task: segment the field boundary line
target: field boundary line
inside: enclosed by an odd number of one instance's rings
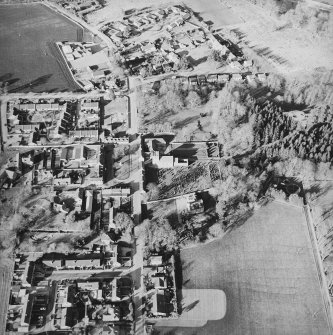
[[[317,270],[317,275],[322,295],[323,302],[326,314],[328,326],[329,328],[330,334],[333,334],[333,312],[332,303],[330,298],[329,293],[326,276],[324,270],[323,265],[318,246],[316,235],[313,224],[313,222],[310,211],[310,207],[308,204],[303,206],[303,209],[305,217],[313,253],[315,263]]]
[[[57,50],[57,53],[59,53],[61,57],[61,60],[64,61],[65,64],[64,64],[66,68],[69,73],[70,78],[74,81],[75,84],[79,86],[79,87],[85,91],[86,91],[83,87],[78,81],[75,77],[71,70],[63,53],[61,49],[60,50],[59,42],[54,42],[54,44]],[[57,59],[59,62],[59,66],[63,71],[61,64],[63,64],[64,63]],[[66,74],[64,74],[65,76],[66,78]]]

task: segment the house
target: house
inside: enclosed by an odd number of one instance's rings
[[[174,49],[172,45],[168,39],[164,39],[162,44],[161,45],[160,50],[161,48],[161,51],[166,53],[168,52],[172,52]]]
[[[42,110],[48,111],[55,110],[59,110],[59,104],[43,103],[39,103],[41,104],[36,104],[36,110],[39,111],[44,111]]]
[[[181,12],[181,9],[175,6],[173,6],[169,8],[169,11],[173,13],[177,14]]]
[[[94,71],[93,70],[93,75],[94,79],[101,79],[106,77],[105,72],[104,70],[98,69]]]
[[[141,48],[142,52],[147,53],[151,53],[156,52],[156,48],[154,44],[150,43],[147,44],[142,46]]]
[[[189,20],[191,17],[192,16],[188,13],[186,13],[182,15],[182,19],[185,21]]]
[[[134,18],[130,18],[129,21],[138,28],[142,26],[143,24],[142,20],[138,17],[132,17]]]
[[[200,213],[204,211],[204,206],[203,201],[202,199],[198,199],[196,194],[194,193],[192,193],[187,195],[187,208],[188,212],[194,213],[196,214]]]
[[[176,27],[177,27],[176,23],[174,22],[170,23],[167,27],[167,30],[172,30]]]
[[[86,101],[88,102],[83,102],[81,105],[81,110],[91,110],[98,111],[99,109],[99,103],[98,101],[94,102],[92,102]]]
[[[188,78],[184,76],[180,76],[175,79],[181,84],[184,85],[188,85]]]
[[[55,270],[59,270],[63,268],[64,264],[64,263],[61,259],[57,259],[47,260],[47,259],[42,261],[44,265],[48,266],[46,267],[51,267],[57,269]]]
[[[183,47],[187,47],[192,45],[192,41],[190,37],[188,35],[182,34],[180,34],[176,36],[176,39],[179,44]]]
[[[199,75],[198,77],[198,81],[200,85],[202,85],[206,83],[207,81],[206,76],[204,75]]]
[[[241,74],[232,74],[232,79],[236,81],[242,81],[243,79]]]
[[[176,64],[178,64],[180,60],[179,61],[179,56],[173,52],[171,52],[167,55],[167,59],[168,58],[170,62],[172,62]]]
[[[74,59],[81,58],[82,56],[82,54],[76,50],[71,54],[74,56]]]
[[[98,138],[99,133],[98,129],[88,129],[86,130],[77,130],[71,131],[69,132],[69,136],[77,138]]]
[[[218,74],[217,78],[219,83],[225,83],[229,81],[230,79],[230,78],[229,74]]]
[[[158,21],[159,17],[153,13],[149,13],[147,16],[147,18],[151,20]]]
[[[71,53],[70,54],[66,54],[66,59],[69,61],[74,61],[75,59],[74,55]]]
[[[114,220],[114,209],[112,205],[109,210],[109,222],[108,229],[109,231],[113,229],[116,229],[116,226]]]
[[[172,156],[160,156],[159,152],[155,151],[153,151],[152,154],[152,164],[157,166],[157,167],[161,169],[164,168],[173,168],[174,166],[174,157]]]
[[[28,104],[19,104],[18,108],[19,110],[28,111],[35,111],[36,107],[36,105],[31,103],[26,103]]]
[[[175,25],[179,27],[180,26],[184,24],[184,22],[182,18],[178,18],[174,23],[175,23]]]
[[[86,212],[92,212],[93,206],[93,190],[86,190],[85,194],[86,198],[86,204],[85,208]]]
[[[237,58],[231,51],[228,55],[227,60],[232,61],[236,60]]]
[[[266,74],[264,73],[258,73],[257,76],[258,80],[261,81],[266,81]]]
[[[188,78],[189,82],[189,85],[195,86],[199,86],[198,85],[197,77],[196,76],[192,76]]]
[[[243,64],[244,67],[249,67],[253,66],[253,60],[245,60]]]
[[[154,255],[156,256],[150,256],[149,260],[150,262],[150,266],[159,266],[163,265],[163,263],[162,256]]]
[[[219,45],[218,51],[219,51],[221,55],[226,55],[229,51],[229,49],[224,45]]]
[[[94,87],[94,86],[90,81],[86,80],[81,80],[80,82],[82,86],[85,91],[89,91],[93,89]]]
[[[212,83],[216,83],[217,81],[217,74],[209,74],[207,77],[207,82]]]
[[[174,161],[174,167],[187,167],[189,165],[188,160],[189,159],[183,159],[176,157]]]
[[[165,12],[163,9],[159,9],[156,11],[158,12],[156,13],[162,17],[164,17],[166,13]]]
[[[154,285],[155,289],[166,289],[167,287],[167,283],[164,277],[159,276],[155,277],[153,277],[152,275],[151,280]]]
[[[246,76],[246,79],[249,84],[254,83],[256,79],[256,76],[254,74],[250,74]]]
[[[63,186],[70,185],[71,183],[71,178],[54,178],[53,180],[53,184],[59,186]]]
[[[67,58],[67,54],[72,54],[72,49],[70,45],[63,45],[62,48],[63,51],[66,55]]]
[[[130,27],[126,24],[120,21],[118,21],[114,23],[114,28],[121,31],[122,32],[124,32],[128,30],[129,28]]]
[[[231,67],[238,70],[242,69],[242,65],[237,61],[232,61],[230,64]]]

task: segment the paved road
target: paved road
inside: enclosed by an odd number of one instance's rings
[[[3,146],[7,140],[8,133],[7,130],[7,125],[6,127],[7,121],[6,113],[7,109],[7,100],[4,98],[3,97],[0,101],[0,124],[1,130],[0,128],[1,142],[1,147],[3,150]]]
[[[75,15],[69,12],[60,6],[52,2],[44,1],[43,3],[50,8],[60,13],[76,23],[80,25],[90,31],[95,35],[99,37],[110,49],[115,49],[116,47],[110,39],[96,28],[88,24],[83,20]]]
[[[5,335],[6,318],[9,302],[10,290],[12,274],[12,268],[4,266],[0,266],[0,300],[1,298],[0,307],[0,335]]]
[[[134,293],[135,317],[135,335],[144,335],[145,333],[144,327],[145,323],[143,312],[143,307],[142,300],[144,293],[143,275],[142,277],[143,269],[143,250],[145,243],[143,234],[139,227],[136,227],[136,237],[137,235],[136,244],[136,252],[133,258],[133,266],[131,272],[133,275],[133,281],[136,282]]]

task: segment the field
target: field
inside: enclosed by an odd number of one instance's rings
[[[189,0],[181,1],[173,0],[169,1],[155,0],[130,0],[126,1],[118,0],[108,0],[106,7],[87,15],[88,21],[93,24],[102,25],[104,22],[118,20],[123,16],[125,10],[136,8],[142,8],[148,6],[164,6],[170,4],[178,4],[183,3],[188,6],[194,11],[204,18],[204,20],[209,21],[209,20],[214,22],[214,28],[217,28],[221,26],[238,23],[240,19],[234,11],[226,6],[222,5],[219,0],[211,0],[207,1],[195,0]]]
[[[326,32],[327,36],[318,35],[310,30],[306,27],[301,27],[296,24],[297,17],[288,18],[288,16],[283,16],[279,18],[267,9],[262,8],[254,5],[249,1],[243,0],[220,0],[224,5],[230,7],[243,19],[243,23],[237,23],[226,28],[234,30],[243,42],[259,55],[266,59],[280,72],[287,76],[301,78],[306,75],[312,73],[316,68],[323,67],[331,70],[333,63],[332,33]],[[312,3],[319,3],[319,1],[305,1],[304,7],[308,5],[312,8],[317,8],[310,5]]]
[[[288,205],[284,203],[273,202],[256,211],[252,217],[242,225],[232,230],[222,238],[205,245],[187,249],[181,250],[181,260],[183,271],[182,280],[184,289],[220,289],[225,292],[227,309],[225,317],[219,320],[208,322],[204,327],[192,328],[177,327],[177,322],[173,322],[172,327],[160,328],[162,334],[180,334],[184,335],[223,334],[233,335],[246,334],[265,335],[269,334],[308,335],[312,334],[323,335],[329,334],[329,330],[312,249],[302,208]]]
[[[321,193],[311,202],[312,212],[316,228],[316,233],[320,251],[323,261],[324,268],[327,272],[327,279],[328,283],[331,287],[331,295],[333,290],[332,286],[333,280],[333,251],[332,238],[333,216],[333,181],[317,182],[315,186],[321,188]]]
[[[8,82],[8,92],[39,92],[74,91],[80,89],[73,80],[68,72],[64,62],[57,51],[53,42],[67,40],[76,41],[82,39],[83,32],[81,28],[67,19],[59,15],[42,5],[38,4],[24,4],[20,5],[0,5],[0,52],[1,56],[0,69],[0,81],[4,82]]]

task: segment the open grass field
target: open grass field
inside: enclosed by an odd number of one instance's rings
[[[64,62],[57,51],[53,42],[67,40],[76,41],[82,38],[82,28],[65,18],[40,4],[23,4],[19,5],[0,5],[0,52],[1,56],[0,69],[0,81],[8,82],[8,92],[39,92],[76,91],[79,89],[68,72]]]
[[[181,259],[183,270],[183,288],[190,289],[220,289],[225,292],[227,309],[225,317],[219,320],[208,321],[205,326],[196,328],[176,327],[160,328],[162,334],[201,335],[205,334],[216,335],[243,335],[247,334],[264,335],[272,334],[299,335],[329,335],[329,330],[312,249],[302,208],[297,207],[277,202],[273,202],[256,211],[252,217],[242,225],[229,232],[223,238],[202,246],[181,250]],[[208,303],[206,309],[210,308]]]
[[[186,1],[172,0],[168,1],[162,0],[108,0],[105,7],[97,11],[87,15],[88,21],[94,24],[100,25],[104,22],[116,20],[123,16],[124,11],[133,8],[142,8],[148,6],[156,6],[154,7],[184,3],[186,5],[201,16],[206,21],[210,21],[214,22],[214,28],[237,23],[241,20],[235,11],[228,7],[223,5],[219,0],[211,0],[207,1],[197,0],[184,0]]]

